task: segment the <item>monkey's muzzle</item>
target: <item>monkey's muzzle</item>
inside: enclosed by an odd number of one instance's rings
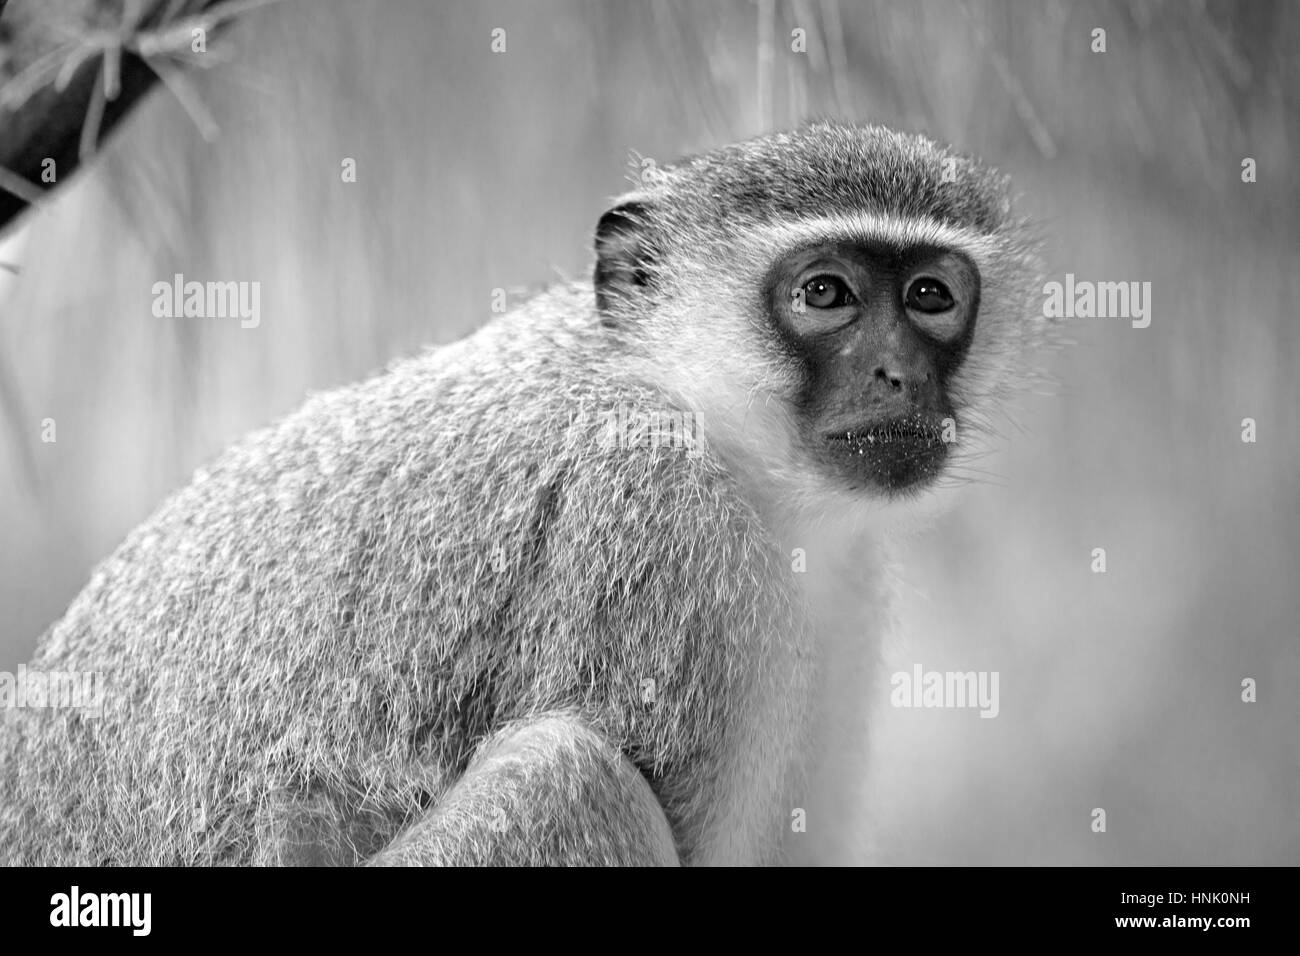
[[[942,421],[918,417],[909,417],[870,424],[826,436],[827,444],[834,461],[860,481],[890,490],[903,490],[938,476],[948,455],[948,443],[942,440]]]

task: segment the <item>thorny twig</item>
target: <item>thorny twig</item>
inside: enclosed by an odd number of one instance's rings
[[[134,54],[147,64],[184,108],[206,140],[212,141],[220,130],[177,64],[208,67],[216,60],[192,54],[190,47],[195,29],[206,32],[247,11],[271,4],[278,0],[222,0],[203,11],[176,19],[175,15],[186,0],[170,0],[162,25],[148,30],[138,29],[147,9],[144,0],[128,0],[121,21],[115,28],[94,30],[75,35],[39,57],[0,88],[0,110],[16,111],[40,90],[52,84],[56,91],[63,92],[86,60],[102,56],[102,70],[95,83],[80,137],[79,156],[84,163],[96,149],[105,105],[117,97],[121,88],[121,65],[123,52]],[[12,185],[0,170],[0,187],[26,199],[28,195]]]

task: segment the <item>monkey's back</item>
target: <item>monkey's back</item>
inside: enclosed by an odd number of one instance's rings
[[[573,708],[620,743],[649,775],[686,848],[706,826],[711,793],[699,787],[739,729],[724,704],[744,696],[753,677],[735,662],[755,659],[755,644],[793,640],[802,619],[784,566],[717,460],[676,447],[610,446],[607,413],[664,407],[664,399],[588,346],[604,334],[591,312],[589,288],[573,287],[548,294],[459,343],[424,355],[362,384],[312,397],[299,411],[231,448],[129,535],[40,642],[33,669],[100,673],[111,687],[103,716],[22,709],[6,712],[0,733],[0,861],[33,864],[273,862],[297,839],[324,845],[314,859],[355,862],[382,846],[454,781],[480,740],[505,722],[548,709]]]

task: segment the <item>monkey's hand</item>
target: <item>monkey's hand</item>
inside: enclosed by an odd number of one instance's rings
[[[368,865],[534,865],[678,865],[672,832],[657,798],[635,766],[596,731],[574,715],[550,714],[509,726],[486,740],[462,777],[427,813],[369,861]]]

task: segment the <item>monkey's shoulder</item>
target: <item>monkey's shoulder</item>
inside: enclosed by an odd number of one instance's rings
[[[398,643],[436,650],[554,620],[571,621],[582,640],[593,640],[615,618],[635,616],[645,627],[665,627],[688,604],[697,615],[783,599],[780,587],[745,598],[745,588],[774,574],[775,554],[731,477],[707,448],[699,423],[660,394],[608,364],[585,359],[582,336],[592,332],[552,320],[543,312],[492,325],[465,340],[407,361],[366,382],[311,397],[297,412],[243,440],[195,475],[105,561],[43,646],[48,658],[68,653],[85,661],[111,659],[128,647],[137,658],[225,667],[257,647],[294,648],[285,658],[385,660]],[[270,669],[248,677],[271,683],[283,676]]]

